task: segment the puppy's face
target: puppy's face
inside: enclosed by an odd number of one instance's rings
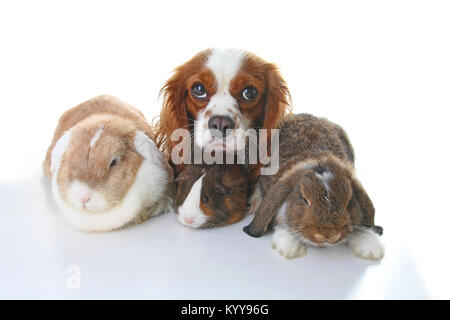
[[[173,77],[168,81],[163,89],[165,101],[161,115],[162,127],[164,131],[175,127],[193,129],[195,143],[201,148],[219,151],[235,151],[245,147],[245,131],[250,128],[275,128],[286,109],[289,93],[285,84],[274,65],[269,63],[254,55],[241,50],[228,50],[210,49],[200,53],[183,65],[177,68]]]
[[[204,171],[200,166],[192,165],[188,165],[183,171],[177,179],[178,184],[177,193],[175,204],[175,210],[178,215],[178,220],[185,225],[194,228],[202,228],[213,227],[237,222],[243,218],[247,209],[247,204],[248,184],[245,172],[239,165],[220,165],[208,166]]]
[[[186,102],[189,112],[195,116],[194,129],[196,144],[203,148],[230,151],[243,148],[245,140],[244,133],[257,119],[262,117],[264,109],[264,96],[265,92],[264,79],[257,69],[252,60],[241,51],[213,51],[209,56],[204,68],[199,72],[191,76],[187,83],[188,96]]]

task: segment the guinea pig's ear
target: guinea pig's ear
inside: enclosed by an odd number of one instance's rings
[[[202,176],[206,171],[202,166],[196,165],[192,165],[186,165],[188,166],[188,170],[189,176],[191,176],[195,178],[195,180],[196,180]]]
[[[277,211],[294,188],[295,182],[295,178],[289,176],[289,178],[279,181],[268,190],[267,195],[269,195],[265,197],[258,208],[252,221],[249,225],[243,228],[244,232],[249,235],[257,238],[262,236],[265,232],[269,224],[275,215],[276,215]]]
[[[159,150],[156,146],[153,140],[150,139],[145,133],[141,131],[137,131],[135,135],[134,141],[134,145],[136,150],[143,158],[147,160],[151,160],[155,157],[160,154]]]
[[[375,213],[375,209],[371,200],[359,181],[355,178],[351,180],[352,195],[348,205],[349,212],[356,210],[359,216],[359,225],[370,228],[375,228],[374,219]]]
[[[223,185],[219,184],[214,186],[212,191],[216,194],[219,195],[224,195],[226,193],[226,189]]]
[[[57,171],[60,165],[61,161],[62,158],[69,144],[71,137],[71,130],[68,130],[62,135],[56,143],[52,151],[51,156],[51,162],[50,171],[52,175]]]

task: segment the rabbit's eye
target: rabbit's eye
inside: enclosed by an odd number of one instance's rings
[[[112,160],[111,161],[109,167],[111,168],[115,166],[117,163],[117,159],[115,158]]]

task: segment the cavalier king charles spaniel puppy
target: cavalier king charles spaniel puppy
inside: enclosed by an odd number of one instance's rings
[[[248,129],[268,129],[267,143],[270,144],[270,129],[276,129],[279,123],[290,107],[290,95],[286,83],[280,74],[276,66],[251,53],[242,50],[232,49],[208,49],[199,53],[182,65],[176,68],[173,75],[165,84],[161,91],[164,99],[159,121],[157,125],[157,137],[159,146],[169,157],[177,141],[172,141],[171,134],[177,129],[188,129],[196,146],[202,149],[211,148],[221,151],[234,152],[245,143],[246,136],[241,133]]]

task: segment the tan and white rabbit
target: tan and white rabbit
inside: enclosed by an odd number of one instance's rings
[[[53,196],[69,222],[79,229],[86,231],[110,231],[124,226],[132,222],[138,223],[169,208],[171,204],[170,196],[173,191],[173,172],[167,161],[153,141],[153,132],[142,113],[133,107],[114,97],[105,95],[93,98],[65,112],[60,119],[43,165],[45,175],[51,179]]]
[[[272,243],[273,248],[287,259],[306,255],[306,246],[324,247],[348,242],[356,256],[366,259],[380,260],[384,254],[384,247],[378,239],[384,229],[374,224],[375,209],[370,199],[355,174],[353,149],[345,132],[341,127],[325,119],[306,114],[288,116],[280,125],[280,145],[279,149],[280,167],[278,173],[272,176],[261,176],[259,182],[262,200],[251,223],[243,231],[254,237],[260,237],[271,224],[275,230]]]

